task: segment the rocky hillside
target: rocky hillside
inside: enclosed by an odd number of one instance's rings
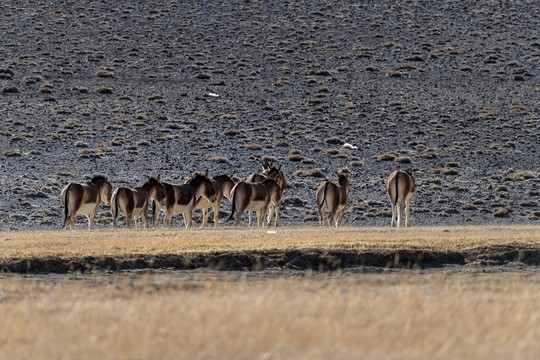
[[[281,213],[283,225],[315,225],[315,189],[324,178],[335,179],[335,171],[347,166],[351,172],[350,202],[343,223],[350,226],[390,225],[390,205],[386,195],[386,178],[395,168],[414,169],[417,185],[411,220],[413,225],[452,224],[537,223],[540,217],[540,114],[540,4],[533,1],[243,1],[210,2],[152,1],[49,1],[34,5],[9,0],[2,2],[0,28],[0,181],[1,189],[0,230],[58,229],[62,224],[61,188],[70,181],[85,181],[94,173],[108,174],[114,185],[140,185],[147,175],[159,175],[167,181],[178,182],[195,171],[209,169],[211,174],[232,173],[242,178],[260,169],[260,160],[271,159],[282,165],[289,182]],[[96,227],[110,227],[110,210],[102,205]],[[225,200],[223,219],[231,205]],[[183,226],[177,215],[172,226]],[[87,228],[82,218],[77,227]]]

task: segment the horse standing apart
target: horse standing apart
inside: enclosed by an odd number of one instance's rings
[[[264,218],[269,205],[271,202],[279,204],[281,196],[281,189],[277,182],[273,179],[269,178],[260,183],[253,183],[242,181],[235,185],[231,193],[232,197],[232,209],[231,214],[227,221],[230,221],[233,217],[236,211],[238,214],[234,224],[239,225],[242,219],[242,215],[245,210],[257,212],[258,226],[264,226],[265,221]]]
[[[414,196],[415,186],[415,181],[411,173],[400,170],[396,170],[388,177],[387,189],[388,195],[392,205],[392,220],[391,227],[395,226],[400,227],[401,219],[401,214],[405,205],[406,205],[406,219],[405,224],[408,228],[409,224],[410,205],[411,201]],[[396,220],[396,212],[397,214],[397,223]]]
[[[214,211],[214,226],[218,227],[219,213],[223,196],[227,197],[231,202],[231,191],[235,184],[234,181],[230,175],[221,175],[210,179],[213,187],[216,193],[216,198],[214,202],[210,202],[205,198],[201,196],[196,204],[196,209],[203,209],[203,221],[201,227],[202,228],[207,224],[208,218],[209,208],[212,207]]]
[[[160,175],[156,178],[150,177],[142,186],[134,188],[124,187],[119,187],[113,192],[111,202],[111,210],[113,217],[113,228],[116,228],[116,220],[119,214],[123,212],[126,216],[126,228],[130,228],[132,217],[135,221],[135,227],[138,228],[139,226],[138,218],[143,221],[145,228],[148,228],[147,212],[150,199],[151,198],[159,202],[163,201],[165,197],[163,186],[160,180]]]
[[[316,192],[316,202],[318,207],[320,220],[320,225],[324,227],[324,213],[329,212],[327,221],[329,226],[332,226],[333,221],[336,227],[341,226],[341,223],[344,212],[347,205],[347,199],[349,192],[349,173],[338,173],[338,184],[329,181],[325,181],[320,184]]]
[[[276,180],[280,189],[280,200],[282,195],[285,191],[287,187],[287,183],[283,172],[281,169],[281,165],[276,168],[273,161],[262,161],[261,164],[263,168],[263,174],[256,173],[249,176],[246,180],[246,182],[258,183],[262,183],[266,179],[270,178]],[[279,209],[280,203],[272,201],[270,204],[270,210],[268,214],[268,225],[270,225],[275,212],[275,227],[279,226]],[[251,212],[249,212],[249,226],[251,226]]]
[[[208,175],[208,171],[204,174],[195,173],[185,184],[174,184],[162,182],[164,189],[165,197],[163,201],[153,201],[153,223],[156,228],[157,222],[161,209],[165,209],[165,216],[164,223],[167,228],[170,228],[170,223],[172,215],[182,213],[186,228],[192,228],[193,224],[192,215],[196,205],[197,201],[201,196],[213,204],[216,199],[216,194]]]
[[[64,208],[65,213],[63,226],[66,230],[69,228],[74,229],[74,218],[76,214],[81,214],[86,215],[89,221],[89,230],[93,229],[95,215],[102,200],[109,206],[111,199],[112,185],[108,178],[104,176],[99,175],[94,177],[90,180],[83,183],[71,183],[65,186],[61,193],[61,198]]]

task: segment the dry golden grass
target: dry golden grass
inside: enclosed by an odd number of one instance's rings
[[[484,275],[463,270],[454,275],[435,271],[365,274],[350,271],[328,273],[286,272],[278,274],[303,275],[290,277],[254,272],[218,272],[206,269],[194,271],[166,271],[140,276],[135,272],[53,275],[0,275],[0,353],[5,358],[194,359],[317,359],[383,358],[387,359],[510,358],[534,358],[540,351],[540,297],[539,276],[532,266],[527,272]],[[120,256],[130,254],[183,254],[192,252],[310,249],[396,250],[402,249],[463,250],[476,247],[512,244],[537,245],[540,226],[500,226],[496,227],[433,227],[402,229],[378,228],[277,228],[259,229],[231,228],[187,230],[30,232],[0,233],[1,259],[47,257]]]
[[[255,229],[226,227],[189,230],[181,229],[163,230],[125,230],[20,232],[0,233],[0,259],[55,257],[114,256],[144,254],[149,255],[199,253],[233,251],[250,251],[308,249],[320,249],[369,250],[374,251],[401,250],[459,251],[482,246],[503,245],[515,243],[527,245],[538,244],[540,236],[540,226],[493,226],[485,227],[471,226],[469,227],[414,227],[405,229],[379,228],[330,228],[308,227],[296,228],[292,227]]]
[[[256,281],[252,280],[230,281],[173,279],[155,275],[135,279],[125,276],[106,278],[102,281],[82,280],[55,280],[5,276],[0,279],[0,352],[3,358],[151,359],[402,359],[422,359],[535,358],[540,352],[540,297],[539,276],[484,275],[470,276],[374,274],[373,275],[308,275],[304,278],[278,278]]]

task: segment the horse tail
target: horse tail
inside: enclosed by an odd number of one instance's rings
[[[400,171],[396,172],[395,181],[395,199],[393,201],[393,205],[394,207],[397,206],[399,194],[398,195],[399,187],[399,182],[398,184],[399,175]]]
[[[67,221],[69,217],[69,208],[68,204],[69,198],[69,189],[71,186],[71,184],[69,184],[67,188],[65,193],[64,206],[64,211],[65,215],[64,216],[64,220],[62,228],[65,228],[66,226]]]
[[[156,207],[157,207],[155,199],[152,198],[152,224],[154,227],[155,229],[157,226],[157,222],[155,217],[156,211]]]
[[[233,218],[235,212],[236,204],[236,197],[237,191],[234,190],[237,190],[233,188],[232,193],[233,191],[232,198],[232,208],[231,213],[229,217],[226,221],[231,221]]]
[[[111,209],[113,217],[113,221],[115,222],[117,218],[118,214],[118,195],[119,191],[117,191],[111,200]]]
[[[324,188],[323,193],[322,199],[319,205],[318,206],[319,211],[320,211],[326,199],[326,197],[327,189],[330,183],[331,182],[327,181]]]

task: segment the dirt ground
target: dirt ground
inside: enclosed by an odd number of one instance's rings
[[[59,194],[65,183],[84,181],[97,172],[109,176],[114,186],[137,186],[149,175],[160,175],[165,181],[178,182],[193,172],[209,169],[211,174],[233,173],[241,179],[260,170],[261,159],[273,159],[282,166],[289,183],[280,214],[284,225],[315,225],[314,191],[323,178],[334,179],[336,170],[347,166],[351,171],[350,202],[343,223],[350,226],[377,226],[389,224],[390,209],[385,190],[387,176],[396,168],[415,169],[418,192],[413,204],[412,221],[414,225],[457,224],[507,224],[536,223],[540,217],[539,196],[539,110],[540,9],[538,3],[529,1],[468,1],[437,3],[429,1],[384,1],[284,2],[278,1],[176,2],[86,1],[49,1],[36,6],[8,0],[2,4],[0,51],[0,192],[3,204],[0,210],[0,230],[58,229],[63,221]],[[101,206],[97,227],[111,226],[109,208]],[[182,226],[182,221],[175,217],[172,226]],[[225,200],[223,219],[231,205]],[[358,149],[343,148],[346,142]]]
[[[174,278],[180,274],[193,272],[198,273],[218,274],[225,279],[231,274],[246,272],[252,275],[243,275],[263,278],[275,276],[288,276],[292,274],[307,272],[315,272],[319,273],[334,272],[354,274],[394,272],[414,273],[431,272],[474,274],[484,272],[498,272],[537,273],[540,263],[540,247],[535,245],[526,245],[515,244],[506,246],[488,246],[460,251],[398,250],[394,251],[322,250],[227,251],[223,252],[152,255],[98,256],[89,256],[82,258],[56,257],[31,257],[7,259],[0,262],[0,272],[19,274],[93,274],[168,273]]]

